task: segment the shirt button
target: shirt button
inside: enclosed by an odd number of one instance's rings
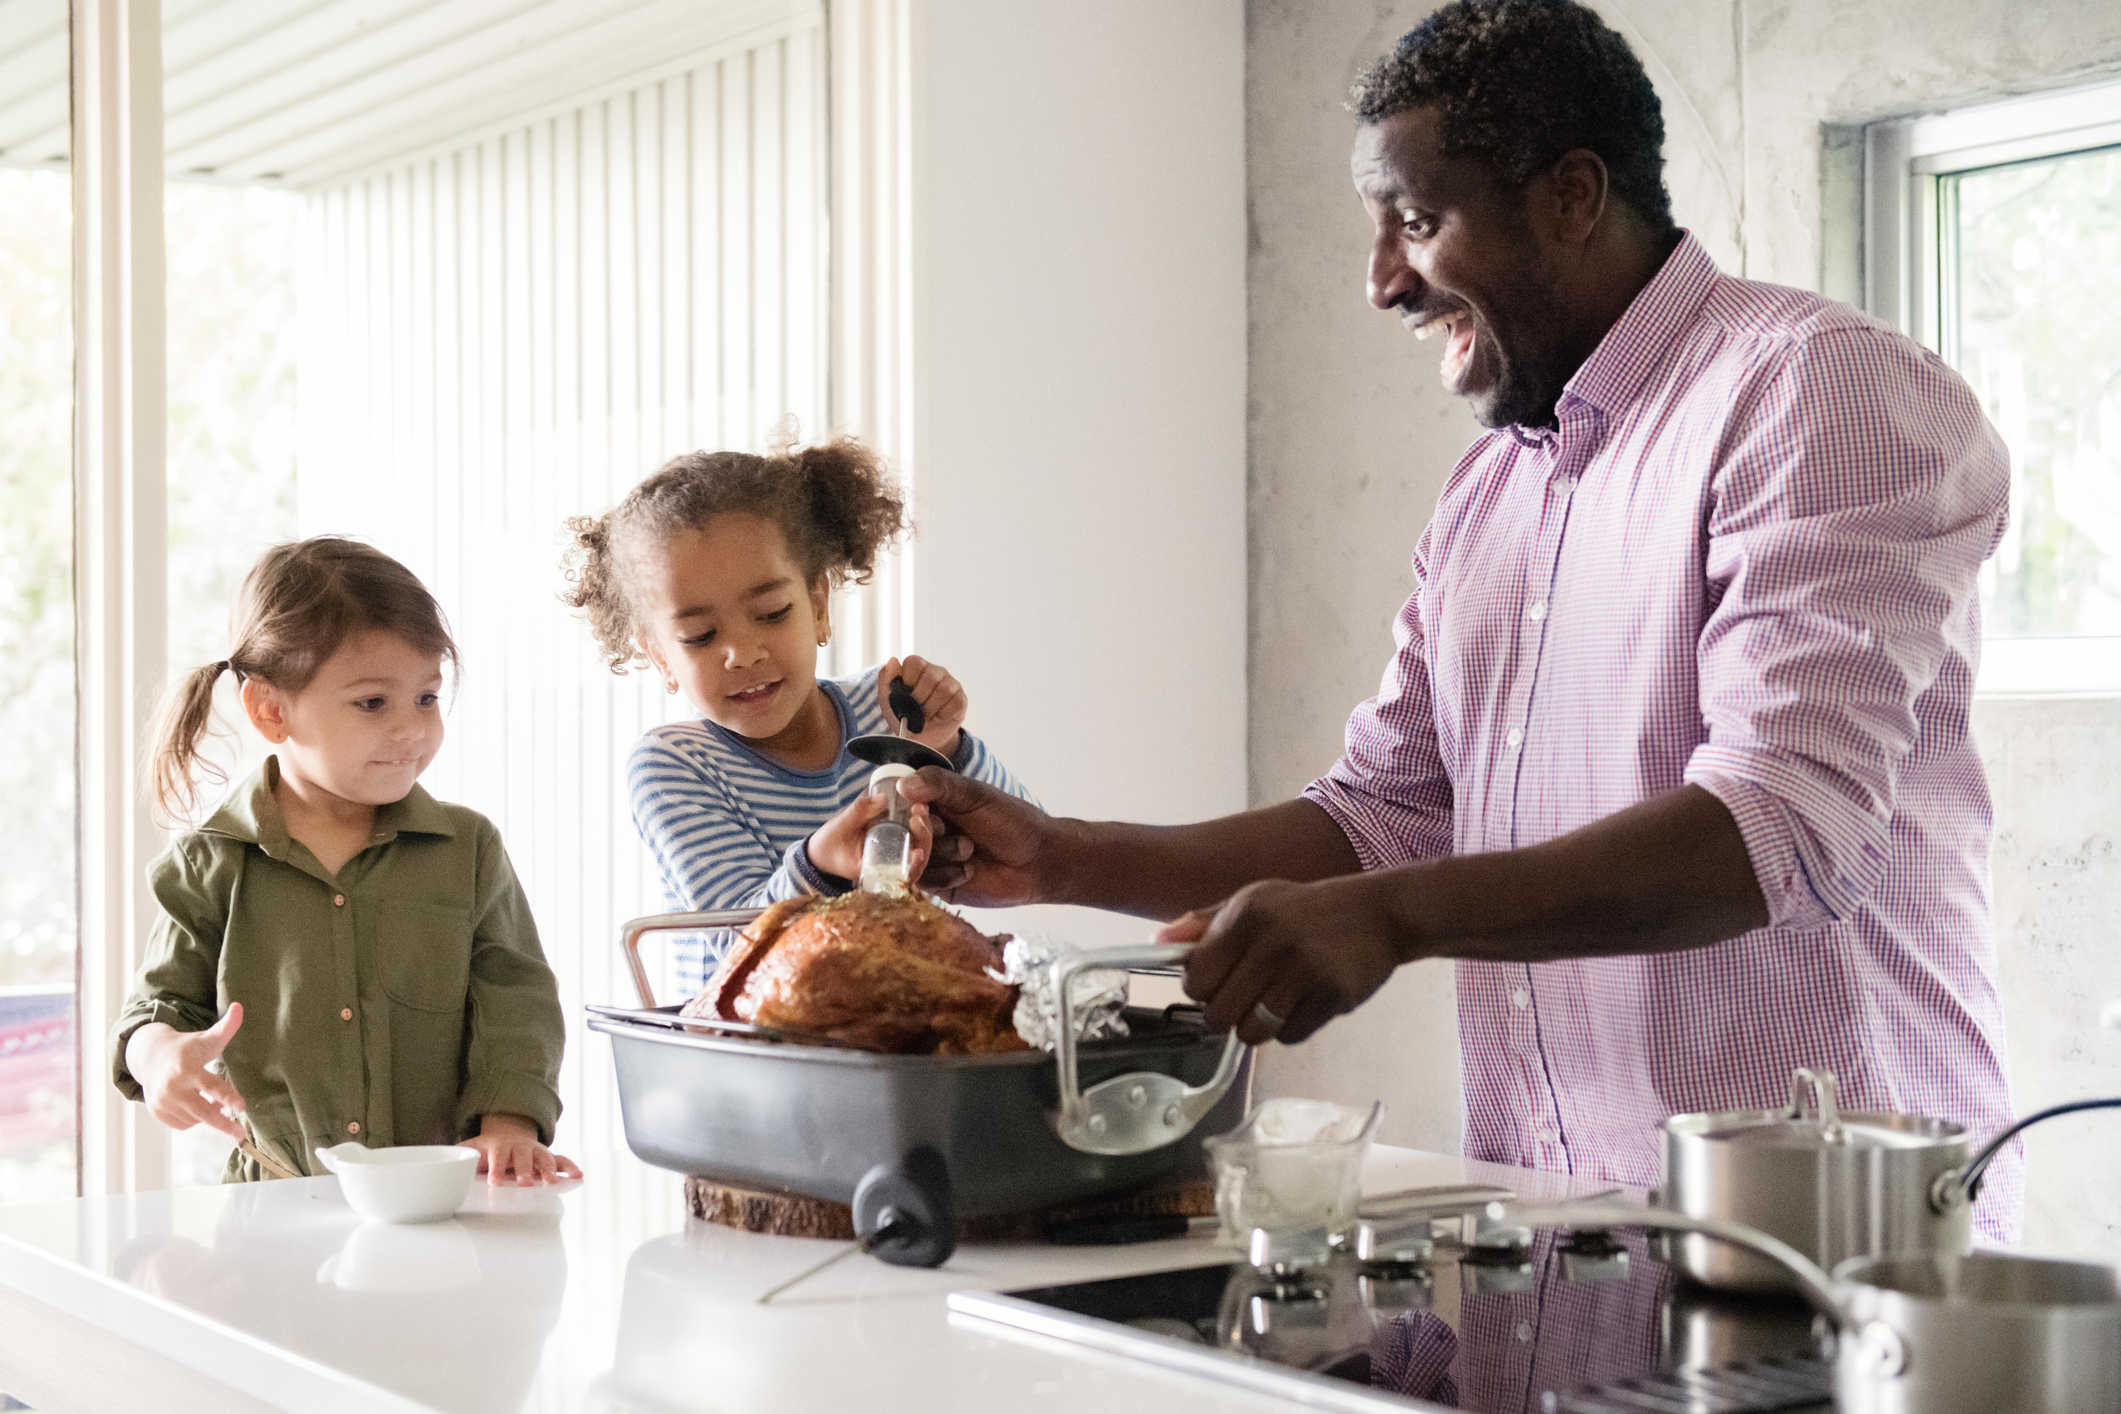
[[[1541,1127],[1537,1133],[1538,1140],[1546,1144],[1556,1144],[1560,1141],[1558,1131],[1550,1127]]]
[[[354,1014],[352,1008],[342,1008],[340,1015],[342,1021],[352,1021]]]
[[[1533,1336],[1533,1329],[1529,1323],[1521,1322],[1516,1328],[1515,1334],[1518,1342],[1529,1342]]]
[[[1546,614],[1546,604],[1541,601],[1532,604],[1527,610],[1527,616],[1536,622],[1542,620]]]
[[[358,1135],[362,1125],[357,1121],[351,1121],[346,1126],[347,1132],[351,1135]]]
[[[343,907],[345,903],[345,898],[343,894],[335,894],[333,901],[335,906]]]
[[[1508,747],[1514,749],[1520,745],[1524,738],[1524,732],[1517,728],[1512,728],[1506,734],[1506,743]]]
[[[1518,988],[1511,995],[1512,1005],[1521,1010],[1529,1008],[1531,999],[1528,990],[1523,988]]]

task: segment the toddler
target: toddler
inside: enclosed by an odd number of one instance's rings
[[[270,549],[240,587],[229,658],[191,671],[169,696],[154,762],[154,796],[169,816],[190,815],[199,738],[207,730],[216,679],[233,671],[248,720],[276,750],[198,829],[181,834],[149,872],[159,911],[140,978],[111,1036],[115,1084],[173,1129],[205,1122],[285,1171],[316,1175],[315,1148],[354,1140],[371,1147],[462,1142],[479,1150],[490,1183],[536,1183],[580,1173],[548,1148],[560,1109],[555,1083],[565,1037],[554,977],[542,954],[529,909],[494,825],[473,810],[436,801],[415,783],[443,742],[443,666],[458,656],[438,605],[418,579],[389,556],[355,541],[322,536]],[[228,1181],[265,1177],[258,1158],[239,1149],[229,1158]]]

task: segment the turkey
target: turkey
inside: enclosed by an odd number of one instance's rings
[[[981,1054],[1029,1049],[1011,1023],[1018,990],[988,975],[1001,967],[1001,939],[990,938],[917,892],[897,897],[858,891],[830,899],[806,896],[775,903],[746,930],[703,993],[681,1009],[684,1016],[717,1018],[812,1034],[879,1051],[912,1054]]]

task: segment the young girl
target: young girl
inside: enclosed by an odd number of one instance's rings
[[[902,675],[926,714],[917,739],[947,755],[963,773],[1029,799],[984,744],[961,729],[969,707],[964,689],[942,666],[911,656],[837,680],[817,679],[818,650],[830,640],[829,594],[834,585],[868,579],[879,551],[903,528],[903,505],[878,457],[854,438],[834,442],[762,456],[731,452],[686,454],[670,461],[604,516],[574,518],[567,601],[584,611],[614,673],[651,665],[671,694],[682,692],[701,718],[653,729],[633,748],[627,770],[633,817],[658,864],[672,907],[687,910],[761,905],[804,892],[843,893],[858,874],[864,832],[883,807],[865,792],[872,766],[845,751],[850,737],[896,731],[886,703],[891,680]],[[676,941],[677,984],[696,994],[734,936],[723,932]],[[924,813],[916,820],[916,844],[926,842]]]
[[[417,578],[390,557],[350,539],[322,537],[274,547],[252,568],[239,593],[230,658],[191,671],[169,697],[154,763],[155,798],[171,817],[187,816],[195,799],[192,778],[219,674],[235,672],[247,718],[276,750],[199,829],[181,835],[149,872],[160,910],[139,981],[111,1036],[115,1083],[175,1129],[205,1123],[251,1145],[285,1171],[319,1173],[314,1149],[354,1140],[371,1147],[462,1142],[479,1150],[490,1182],[536,1183],[580,1172],[547,1149],[560,1108],[555,1086],[563,1042],[563,1016],[527,905],[494,825],[471,809],[437,802],[415,783],[442,744],[443,663],[459,656],[437,604]],[[262,1166],[238,1149],[226,1178],[259,1179]]]

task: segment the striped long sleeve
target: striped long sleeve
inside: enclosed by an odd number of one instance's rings
[[[872,767],[845,752],[847,739],[888,730],[876,693],[877,668],[847,678],[820,682],[840,717],[842,749],[832,765],[820,771],[797,771],[765,756],[736,734],[704,718],[654,728],[636,743],[629,757],[627,777],[633,819],[657,863],[668,904],[674,911],[759,906],[798,894],[829,889],[833,883],[810,864],[805,846],[810,834],[864,792]],[[723,932],[682,937],[674,943],[678,985],[696,993],[734,937]],[[965,732],[955,762],[963,773],[1024,799],[1033,798],[984,743]]]

